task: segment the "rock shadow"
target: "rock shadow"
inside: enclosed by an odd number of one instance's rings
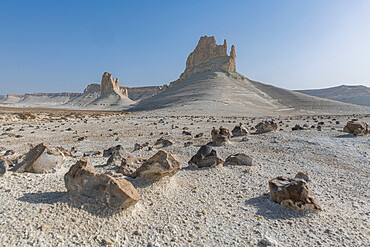
[[[357,138],[357,136],[349,134],[344,134],[336,136],[333,138]]]
[[[49,205],[61,203],[62,204],[66,204],[70,207],[76,208],[87,212],[93,215],[103,218],[110,217],[114,215],[118,214],[130,209],[108,207],[107,205],[101,202],[98,202],[94,199],[83,196],[78,196],[65,192],[42,192],[38,193],[28,193],[16,199],[18,201],[31,203],[36,204],[47,204]]]
[[[16,200],[24,202],[32,203],[37,204],[53,204],[66,201],[66,198],[67,192],[41,192],[39,193],[29,193],[25,194],[21,197],[17,198]]]
[[[280,204],[274,202],[269,195],[261,195],[256,197],[249,199],[245,201],[245,205],[249,205],[254,206],[258,208],[257,215],[262,216],[266,219],[277,220],[275,219],[280,219],[285,220],[304,217],[305,215],[291,209],[282,207]]]

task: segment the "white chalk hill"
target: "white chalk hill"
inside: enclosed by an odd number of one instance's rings
[[[196,48],[188,57],[185,70],[178,80],[170,84],[169,88],[151,97],[141,101],[133,107],[133,110],[141,111],[146,110],[163,109],[162,114],[167,113],[186,112],[190,114],[217,115],[277,115],[288,113],[300,113],[304,114],[321,113],[368,113],[370,108],[353,105],[311,96],[261,83],[250,80],[236,72],[236,66],[235,61],[236,57],[235,48],[233,45],[229,57],[226,52],[227,48],[225,40],[223,45],[217,45],[214,37],[203,36],[200,40]]]

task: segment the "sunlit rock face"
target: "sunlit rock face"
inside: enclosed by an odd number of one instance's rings
[[[215,71],[220,70],[226,72],[236,72],[236,65],[235,61],[236,57],[235,47],[234,44],[231,48],[230,56],[228,56],[227,51],[227,44],[225,38],[223,45],[217,45],[216,40],[214,36],[208,37],[204,36],[199,39],[198,44],[192,53],[188,56],[184,73],[181,74],[180,79],[181,80],[185,79],[191,75],[197,73],[207,71]]]
[[[102,77],[101,86],[101,95],[103,95],[107,93],[114,92],[121,96],[122,97],[128,97],[127,89],[124,89],[120,88],[118,80],[118,78],[114,79],[110,73],[106,72],[105,72]]]

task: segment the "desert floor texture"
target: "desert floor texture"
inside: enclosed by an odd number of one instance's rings
[[[267,117],[250,117],[194,116],[183,114],[161,116],[149,111],[144,113],[100,112],[32,109],[26,117],[19,115],[23,109],[1,109],[0,120],[0,138],[1,156],[9,149],[16,151],[10,158],[14,159],[26,153],[34,146],[41,143],[70,150],[73,146],[79,150],[71,156],[66,156],[63,165],[50,173],[42,174],[8,172],[6,176],[0,177],[0,245],[5,246],[234,246],[261,246],[265,243],[277,246],[368,246],[370,231],[370,189],[370,141],[369,137],[352,136],[342,132],[346,122],[355,118],[369,123],[370,115],[299,115]],[[122,177],[117,168],[105,165],[108,158],[101,155],[102,151],[117,145],[122,145],[128,157],[149,158],[160,149],[133,150],[135,143],[152,145],[162,136],[174,142],[171,146],[162,148],[176,156],[183,167],[176,175],[148,185],[129,178],[143,199],[133,207],[125,210],[113,210],[88,198],[72,198],[66,191],[63,176],[85,153],[99,172],[107,172],[113,176]],[[211,128],[223,126],[231,130],[241,122],[251,128],[261,121],[273,119],[279,124],[278,131],[231,138],[231,144],[215,148],[223,159],[232,154],[245,153],[254,159],[255,165],[250,167],[227,165],[214,168],[190,168],[187,163],[201,146],[211,141]],[[269,194],[268,180],[280,176],[293,177],[300,171],[309,174],[311,180],[308,184],[324,211],[318,212],[298,212],[281,206],[273,201]],[[291,131],[295,124],[307,124],[308,130]],[[318,122],[324,122],[321,132],[317,130]],[[193,142],[190,146],[184,147],[185,142]],[[198,133],[203,133],[203,137],[195,138]],[[184,130],[192,135],[183,135]],[[77,141],[81,137],[86,137],[81,141]]]

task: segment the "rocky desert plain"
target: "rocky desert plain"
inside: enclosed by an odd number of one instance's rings
[[[12,95],[3,96],[0,101],[0,245],[5,246],[280,246],[369,246],[370,226],[370,138],[370,107],[351,104],[315,97],[250,80],[236,72],[236,50],[233,45],[228,56],[226,39],[222,45],[217,45],[215,38],[204,36],[187,59],[186,68],[177,81],[160,87],[130,88],[120,86],[110,73],[104,72],[101,83],[89,85],[83,93]]]

